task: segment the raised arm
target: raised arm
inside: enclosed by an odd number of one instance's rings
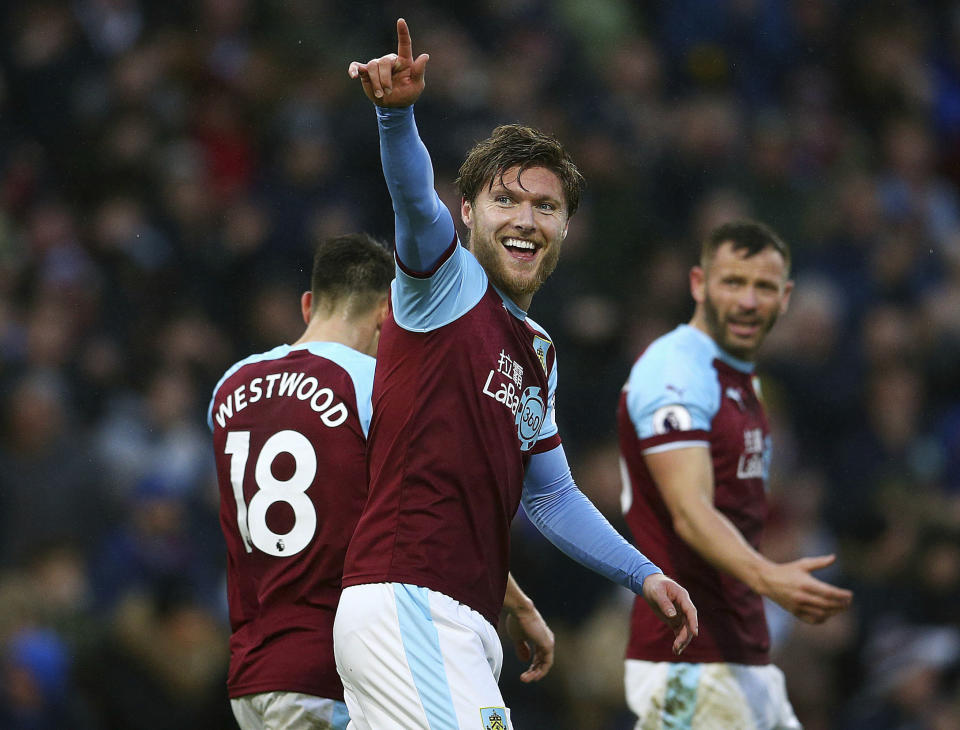
[[[402,18],[397,21],[398,48],[396,52],[363,63],[352,61],[347,72],[351,78],[360,80],[366,95],[377,107],[382,166],[395,211],[397,256],[402,266],[412,273],[429,273],[453,243],[455,232],[452,217],[435,191],[432,164],[426,148],[419,138],[412,107],[424,89],[424,73],[429,54],[421,54],[414,60],[412,53],[412,42],[406,22]]]
[[[769,560],[752,548],[740,532],[713,504],[713,475],[709,449],[701,446],[646,453],[644,458],[670,513],[677,534],[700,555],[715,567],[736,577],[758,593],[773,600],[805,622],[821,623],[834,614],[847,608],[852,600],[852,592],[832,586],[814,577],[811,572],[827,566],[835,560],[833,555],[806,558],[781,564]]]
[[[541,532],[555,545],[574,560],[643,596],[658,617],[672,628],[675,634],[673,649],[678,656],[698,633],[697,612],[685,589],[667,577],[651,562],[620,535],[577,487],[570,471],[562,446],[532,456],[525,476],[522,501],[527,514]]]

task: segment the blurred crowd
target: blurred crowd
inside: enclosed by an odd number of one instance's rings
[[[298,295],[308,284],[312,245],[325,236],[360,230],[392,240],[392,210],[380,172],[374,113],[345,68],[393,48],[395,18],[408,18],[416,51],[432,54],[417,117],[445,203],[458,210],[453,180],[465,150],[499,122],[521,121],[553,132],[568,145],[589,182],[557,271],[535,300],[531,314],[559,344],[559,423],[578,484],[621,527],[614,405],[631,363],[646,344],[692,314],[686,277],[703,233],[730,217],[753,216],[775,227],[793,247],[796,289],[791,307],[769,339],[758,365],[776,439],[765,552],[778,559],[837,552],[830,579],[856,591],[850,613],[812,628],[769,606],[775,656],[806,730],[948,730],[960,724],[960,3],[946,0],[483,0],[479,2],[311,0],[33,0],[0,6],[0,728],[136,729],[233,728],[225,693],[227,634],[222,543],[206,409],[212,387],[231,362],[300,336]],[[513,570],[558,634],[558,666],[539,686],[522,686],[508,646],[502,685],[518,728],[617,730],[633,727],[623,702],[622,669],[630,596],[572,563],[541,537],[520,513],[515,523]]]

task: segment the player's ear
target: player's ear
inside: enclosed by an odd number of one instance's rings
[[[779,314],[783,314],[787,312],[791,294],[793,290],[794,283],[792,280],[788,280],[784,285],[783,293],[780,305]]]
[[[461,198],[461,217],[464,224],[471,230],[473,226],[472,203],[465,198]]]
[[[301,297],[301,312],[304,323],[309,325],[312,315],[312,308],[313,300],[311,291],[305,291]]]
[[[703,268],[699,266],[695,266],[691,268],[689,276],[691,294],[695,302],[700,303],[704,301],[705,297],[706,274]]]
[[[377,330],[380,330],[389,313],[388,296],[385,294],[377,306],[376,324]]]

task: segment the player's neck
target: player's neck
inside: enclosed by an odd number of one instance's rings
[[[528,312],[532,304],[533,294],[528,295],[518,295],[509,297],[523,312]]]
[[[711,331],[707,324],[704,316],[703,316],[701,308],[698,306],[692,318],[688,323],[688,325],[702,332],[712,339],[714,339]]]
[[[329,317],[313,317],[299,339],[293,344],[298,345],[313,342],[335,342],[366,354],[373,354],[369,351],[375,347],[375,325],[352,320],[336,315]]]

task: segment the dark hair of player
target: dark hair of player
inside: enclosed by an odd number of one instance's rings
[[[311,279],[314,312],[319,307],[329,310],[345,305],[348,318],[365,313],[378,303],[385,294],[394,275],[394,260],[386,246],[366,233],[352,233],[323,240],[315,249]]]
[[[784,260],[786,273],[789,273],[791,258],[789,246],[769,227],[757,221],[744,219],[729,222],[716,227],[702,243],[700,260],[702,268],[707,268],[719,247],[725,243],[730,243],[735,251],[745,251],[745,257],[749,258],[768,248],[772,248],[781,255]]]
[[[553,172],[559,179],[564,193],[568,216],[572,216],[577,210],[584,183],[584,178],[560,142],[552,136],[529,127],[517,124],[509,124],[496,127],[488,138],[477,143],[469,152],[460,168],[456,183],[460,193],[467,201],[473,202],[483,186],[491,188],[495,179],[501,178],[506,171],[518,165],[521,173],[530,167],[543,167]]]

